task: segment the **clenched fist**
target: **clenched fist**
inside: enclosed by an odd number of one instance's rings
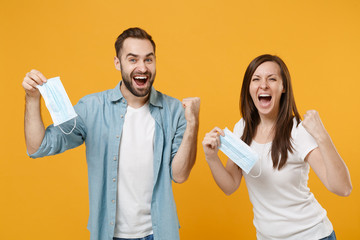
[[[185,118],[189,124],[190,123],[198,124],[199,115],[200,107],[200,98],[196,97],[190,97],[192,98],[187,98],[183,99],[182,103],[185,110]]]
[[[317,111],[315,110],[308,110],[304,116],[304,120],[302,122],[303,127],[308,131],[310,135],[312,135],[316,141],[318,141],[328,134],[323,124]]]

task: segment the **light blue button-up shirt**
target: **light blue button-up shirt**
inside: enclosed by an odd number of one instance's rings
[[[57,154],[80,145],[85,141],[86,147],[86,155],[88,170],[90,214],[88,224],[88,228],[91,234],[90,240],[112,240],[115,226],[119,151],[121,135],[127,107],[127,102],[120,90],[121,81],[114,89],[86,96],[79,101],[74,107],[77,114],[76,126],[71,134],[66,135],[57,127],[50,125],[46,130],[44,139],[38,151],[30,156],[34,158]],[[151,208],[152,223],[155,240],[179,240],[179,224],[172,189],[172,161],[181,143],[186,126],[183,107],[180,101],[159,92],[151,88],[149,104],[151,115],[155,119],[154,154],[154,178]],[[62,124],[60,128],[69,133],[74,126],[74,119]]]

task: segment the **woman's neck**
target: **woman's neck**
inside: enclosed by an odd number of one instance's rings
[[[275,135],[275,133],[276,119],[272,118],[260,117],[260,122],[256,129],[256,132],[254,138],[255,141],[262,144],[267,143],[272,141]]]

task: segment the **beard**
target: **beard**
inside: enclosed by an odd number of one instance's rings
[[[123,70],[120,65],[121,71],[122,79],[126,87],[134,96],[139,97],[144,97],[148,95],[151,90],[154,80],[156,73],[155,71],[154,74],[151,74],[151,72],[147,71],[144,73],[136,72],[132,72],[129,74],[128,75],[125,71],[124,73]],[[148,79],[146,85],[147,83],[147,87],[143,89],[136,89],[136,87],[134,85],[132,80],[135,74],[146,75]]]

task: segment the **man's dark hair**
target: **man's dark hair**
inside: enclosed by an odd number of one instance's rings
[[[123,43],[127,38],[146,39],[150,41],[153,47],[155,54],[155,42],[153,41],[151,36],[144,30],[136,27],[137,28],[130,28],[124,31],[118,36],[116,42],[115,41],[116,56],[119,57],[121,49],[122,49]]]

